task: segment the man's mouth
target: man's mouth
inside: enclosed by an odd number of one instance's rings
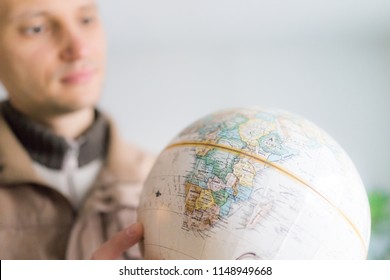
[[[95,70],[91,69],[86,69],[82,70],[78,70],[65,75],[65,76],[61,78],[61,81],[62,83],[72,85],[83,84],[91,80],[91,79],[95,73]]]

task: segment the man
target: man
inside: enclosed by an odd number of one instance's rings
[[[95,0],[0,0],[0,79],[8,94],[8,99],[0,104],[0,259],[84,259],[88,258],[111,259],[123,257],[140,258],[139,250],[134,246],[142,236],[142,226],[136,223],[136,208],[141,186],[152,163],[152,158],[143,152],[122,142],[110,120],[95,108],[98,101],[105,69],[105,39]]]

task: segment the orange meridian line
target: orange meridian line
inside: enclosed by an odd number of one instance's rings
[[[270,166],[282,173],[292,178],[311,190],[311,191],[315,193],[321,197],[335,209],[343,217],[356,233],[362,244],[365,251],[366,257],[368,252],[367,247],[364,240],[362,236],[356,227],[353,223],[347,216],[344,212],[331,202],[330,200],[315,189],[308,183],[306,181],[291,173],[287,170],[280,166],[267,160],[267,159],[260,156],[225,145],[221,144],[217,144],[210,142],[177,142],[179,143],[174,143],[167,146],[164,150],[167,150],[175,147],[190,146],[203,146],[216,148],[222,150],[228,151],[239,155],[243,155],[252,159]]]

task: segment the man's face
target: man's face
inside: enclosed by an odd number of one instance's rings
[[[94,106],[99,98],[105,66],[105,39],[94,0],[0,0],[0,80],[7,90],[12,104],[24,113],[53,116]]]

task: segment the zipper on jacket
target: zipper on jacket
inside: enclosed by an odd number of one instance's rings
[[[69,140],[68,142],[69,148],[67,152],[66,153],[63,164],[63,170],[65,173],[67,185],[69,190],[69,195],[70,193],[72,203],[74,206],[77,205],[78,200],[79,200],[76,189],[74,178],[75,171],[77,170],[78,166],[78,160],[80,149],[80,145],[78,142]]]

